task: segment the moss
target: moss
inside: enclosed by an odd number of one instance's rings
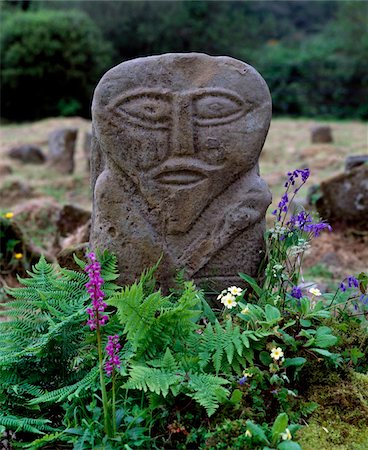
[[[308,425],[299,432],[300,444],[304,450],[314,450],[318,448],[325,450],[366,450],[368,439],[368,374],[350,373],[346,380],[341,380],[338,384],[328,385],[324,384],[312,386],[308,392],[308,400],[317,402],[321,407],[312,415]]]

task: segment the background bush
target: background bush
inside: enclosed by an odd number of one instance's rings
[[[34,119],[50,116],[67,115],[88,115],[91,93],[98,80],[111,61],[111,48],[104,40],[99,30],[88,16],[80,11],[54,11],[40,10],[23,12],[19,11],[6,14],[1,34],[2,88],[2,97],[1,101],[2,115],[9,119],[17,120]]]

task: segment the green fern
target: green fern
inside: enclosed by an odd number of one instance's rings
[[[8,429],[16,431],[22,431],[31,433],[44,434],[44,431],[54,431],[54,428],[48,425],[52,422],[47,419],[35,419],[24,417],[18,417],[10,415],[0,415],[0,425],[4,426]]]
[[[85,288],[88,278],[87,274],[61,268],[50,264],[42,256],[38,263],[28,272],[29,278],[19,280],[23,287],[6,289],[14,299],[6,304],[7,309],[2,314],[10,319],[0,323],[0,409],[7,419],[28,414],[30,418],[42,415],[42,402],[53,401],[60,401],[64,398],[86,394],[86,389],[94,383],[96,371],[96,355],[91,350],[95,344],[86,342],[86,317],[85,309],[90,300]],[[116,258],[104,252],[101,263],[106,282],[103,287],[111,294],[118,288],[113,282],[117,277]],[[26,431],[27,424],[35,431],[38,427],[20,417],[20,425],[13,425],[13,428],[22,425],[21,430]],[[84,354],[83,362],[75,366],[79,354]],[[35,408],[40,403],[41,408]],[[109,327],[115,329],[113,324]]]
[[[201,367],[204,368],[212,364],[217,375],[221,371],[228,373],[234,372],[240,374],[246,363],[253,364],[254,353],[249,340],[258,341],[260,336],[258,332],[249,331],[241,332],[239,326],[234,326],[233,322],[230,320],[226,322],[225,327],[221,325],[217,320],[213,327],[210,323],[203,332],[200,344],[200,351]]]

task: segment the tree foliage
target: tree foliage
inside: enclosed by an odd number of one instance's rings
[[[1,36],[1,58],[2,66],[1,81],[3,93],[1,103],[2,115],[13,120],[35,119],[47,116],[60,115],[88,114],[91,93],[99,78],[110,62],[110,54],[109,45],[104,42],[100,32],[87,15],[80,11],[53,11],[39,10],[4,14]]]

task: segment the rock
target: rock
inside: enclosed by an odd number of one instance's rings
[[[11,175],[13,172],[13,170],[11,166],[7,164],[0,164],[0,176],[4,176]]]
[[[8,151],[8,155],[10,158],[19,160],[24,163],[43,164],[46,160],[46,159],[42,151],[39,147],[32,145],[23,145],[21,146],[12,148]]]
[[[77,264],[74,259],[74,254],[80,259],[85,259],[85,255],[88,248],[88,242],[74,246],[71,246],[63,249],[57,256],[57,261],[60,266],[64,268],[67,268],[72,270],[81,271],[81,268]]]
[[[316,205],[318,211],[321,216],[333,225],[335,223],[342,224],[359,229],[368,229],[368,165],[361,165],[346,173],[340,174],[321,183],[320,187],[321,197],[317,200]]]
[[[313,126],[311,130],[311,142],[314,143],[329,143],[333,142],[332,132],[331,127],[327,126]]]
[[[355,155],[353,156],[349,156],[346,158],[345,165],[345,171],[349,171],[356,167],[360,166],[364,164],[368,164],[368,155]]]
[[[64,237],[76,231],[77,228],[89,221],[91,217],[91,213],[76,206],[71,204],[66,205],[60,210],[59,215],[57,222],[57,228],[59,232],[60,236]]]
[[[62,128],[53,131],[49,136],[49,159],[50,165],[54,167],[58,171],[63,174],[71,174],[74,170],[74,155],[78,130],[74,128]]]
[[[256,277],[264,254],[265,213],[271,201],[271,195],[266,184],[259,176],[258,160],[268,131],[271,117],[271,97],[265,81],[251,66],[229,57],[212,57],[204,54],[190,53],[186,54],[169,54],[136,59],[122,63],[106,73],[95,90],[92,109],[94,135],[92,145],[91,172],[94,193],[91,238],[91,248],[109,249],[117,255],[121,275],[120,281],[131,283],[147,268],[162,258],[156,277],[164,292],[168,290],[178,269],[184,268],[186,276],[202,286],[218,290],[234,284],[240,285],[239,270]]]

